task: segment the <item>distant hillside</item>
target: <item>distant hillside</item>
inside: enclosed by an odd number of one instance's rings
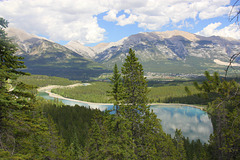
[[[210,72],[218,71],[223,73],[229,61],[229,58],[240,51],[240,40],[230,38],[214,36],[210,37],[205,37],[181,31],[151,32],[146,32],[132,35],[116,42],[105,43],[101,43],[93,47],[88,47],[83,45],[77,41],[71,41],[64,46],[53,42],[41,37],[36,36],[15,28],[9,28],[7,31],[9,36],[12,37],[19,47],[18,55],[25,57],[25,63],[28,68],[26,71],[34,74],[39,74],[57,76],[80,80],[87,79],[91,77],[96,77],[103,73],[110,72],[116,62],[119,66],[123,63],[130,48],[136,51],[136,54],[143,66],[145,72],[152,73],[165,73],[200,74],[207,70]],[[235,63],[239,62],[240,58],[238,58]],[[240,64],[234,64],[238,68]]]
[[[54,76],[64,77],[72,79],[77,79],[79,80],[88,79],[91,77],[96,77],[105,72],[109,72],[104,66],[96,62],[87,59],[75,52],[59,44],[53,42],[41,37],[35,36],[37,35],[32,35],[21,30],[14,28],[8,28],[7,30],[8,36],[12,38],[14,42],[18,45],[19,51],[16,53],[24,57],[25,64],[27,67],[26,72],[29,72],[33,74],[40,74]]]
[[[163,73],[202,73],[206,70],[224,72],[225,66],[221,65],[222,63],[215,63],[220,61],[225,63],[229,62],[229,58],[240,51],[240,41],[235,39],[223,37],[214,36],[210,37],[205,37],[193,34],[186,32],[180,31],[174,30],[176,31],[156,32],[146,32],[132,35],[121,40],[117,42],[113,42],[105,44],[100,44],[96,46],[91,48],[95,52],[95,56],[90,58],[95,61],[101,63],[105,65],[109,68],[112,68],[115,63],[122,64],[130,48],[136,51],[136,54],[140,61],[143,65],[145,71]],[[238,58],[236,62],[240,62]]]
[[[113,46],[107,49],[100,53],[95,57],[95,61],[99,62],[106,65],[110,67],[115,63],[121,64],[125,58],[127,53],[130,48],[134,49],[140,61],[143,65],[146,71],[155,72],[186,73],[203,73],[203,71],[208,70],[218,71],[221,70],[223,71],[222,66],[214,62],[215,59],[220,60],[224,62],[229,62],[229,58],[240,51],[240,41],[238,40],[224,38],[215,36],[211,37],[204,37],[192,34],[187,32],[177,31],[170,31],[166,32],[159,32],[141,33],[131,36],[124,40],[121,45]]]

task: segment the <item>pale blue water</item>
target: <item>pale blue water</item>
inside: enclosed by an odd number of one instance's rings
[[[157,117],[161,119],[161,123],[164,131],[169,134],[174,135],[176,128],[181,129],[182,132],[185,137],[189,137],[190,140],[194,140],[199,139],[203,142],[208,142],[209,137],[212,132],[213,132],[211,120],[209,118],[206,112],[196,108],[186,106],[172,105],[153,105],[150,107],[157,116]],[[111,109],[113,105],[98,105],[90,103],[82,103],[69,100],[61,99],[57,99],[63,102],[65,104],[74,106],[75,104],[88,107],[89,106],[92,108],[98,108],[101,110]],[[38,95],[46,99],[54,100],[54,98],[49,96],[47,93],[42,92]]]

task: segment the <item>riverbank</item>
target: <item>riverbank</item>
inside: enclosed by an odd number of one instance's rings
[[[90,105],[96,106],[97,105],[114,105],[111,103],[98,103],[83,101],[69,98],[65,97],[62,96],[51,92],[52,89],[59,88],[72,88],[78,86],[85,86],[90,84],[86,84],[78,83],[76,84],[66,86],[52,85],[44,87],[39,88],[38,91],[40,92],[44,92],[48,94],[49,96],[57,99],[61,99],[71,101],[80,103],[84,103]],[[179,107],[183,106],[187,106],[195,108],[202,110],[204,110],[204,107],[202,106],[193,105],[187,104],[171,103],[154,103],[150,104],[150,105],[173,106],[173,105],[175,106],[179,106]]]
[[[58,99],[62,99],[76,102],[89,104],[89,105],[93,104],[91,105],[114,105],[110,103],[98,103],[83,101],[74,99],[63,97],[60,95],[53,93],[50,91],[46,91],[44,92],[50,95],[48,96]]]
[[[205,107],[204,106],[200,106],[189,104],[175,103],[153,103],[150,105],[167,105],[165,106],[170,105],[168,106],[172,105],[177,106],[183,107],[181,106],[186,106],[196,108],[204,111],[205,109]]]
[[[71,88],[79,86],[83,86],[85,84],[79,83],[74,84],[65,86],[57,85],[50,85],[43,87],[41,87],[37,89],[39,93],[40,92],[51,91],[52,89],[59,88]]]

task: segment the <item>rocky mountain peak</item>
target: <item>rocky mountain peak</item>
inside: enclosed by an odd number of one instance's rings
[[[71,50],[86,58],[91,59],[95,56],[95,52],[91,47],[85,46],[81,43],[78,41],[71,41],[64,46]]]
[[[12,37],[13,38],[17,41],[23,42],[31,39],[41,39],[51,41],[43,37],[40,37],[36,35],[28,33],[23,30],[16,28],[10,27],[6,29],[6,33],[8,34],[8,37]]]
[[[98,64],[100,63],[110,68],[116,63],[121,64],[124,60],[130,48],[136,51],[136,55],[145,67],[147,71],[154,72],[183,72],[189,70],[194,73],[200,69],[205,70],[210,66],[216,67],[215,64],[219,65],[218,61],[227,62],[229,57],[239,52],[240,48],[240,41],[232,39],[217,36],[205,37],[182,31],[173,30],[175,31],[155,32],[144,32],[132,35],[115,42],[105,43],[101,43],[93,47],[85,46],[78,41],[71,41],[64,46],[50,41],[46,39],[30,34],[18,29],[9,28],[7,32],[9,36],[14,38],[20,49],[18,53],[24,55],[27,60],[37,59],[35,62],[40,61],[42,66],[42,62],[56,65],[53,62],[57,60],[57,67],[59,63],[78,66],[78,63],[84,63],[86,62],[92,65]],[[236,60],[240,63],[240,58]]]
[[[157,32],[152,32],[154,33],[159,36],[160,36],[165,39],[170,38],[174,36],[179,36],[184,37],[184,38],[189,40],[191,41],[195,41],[199,40],[196,35],[188,32],[176,30],[173,30],[173,31]]]
[[[95,46],[93,46],[93,49],[96,50],[101,50],[101,49],[106,47],[110,44],[108,43],[100,43]]]
[[[124,41],[128,38],[126,37],[116,42],[105,43],[101,43],[93,47],[92,47],[95,51],[97,53],[103,52],[105,50],[110,48],[114,46],[118,46],[123,45]]]

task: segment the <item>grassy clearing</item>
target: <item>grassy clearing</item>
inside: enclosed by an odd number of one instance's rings
[[[107,95],[107,91],[111,90],[110,83],[104,82],[93,82],[95,83],[91,83],[91,85],[87,86],[80,86],[72,88],[61,88],[53,89],[52,92],[60,95],[66,97],[79,100],[91,102],[102,103],[109,103],[113,101],[109,100],[112,98],[108,96]],[[190,103],[194,97],[188,96],[184,89],[187,84],[190,90],[191,90],[193,94],[196,94],[200,92],[196,90],[193,85],[189,85],[188,83],[184,84],[185,83],[177,85],[171,86],[150,87],[149,98],[152,102],[156,103],[163,102],[179,102],[183,103],[182,100],[185,103]],[[176,100],[173,98],[177,98]]]
[[[166,102],[169,98],[182,97],[186,97],[188,96],[185,90],[185,85],[183,84],[175,86],[168,86],[154,87],[150,89],[149,95],[148,95],[150,99],[154,102]],[[199,93],[199,91],[197,91],[193,85],[188,86],[188,87],[191,91],[194,95],[195,94]]]
[[[200,92],[193,87],[192,82],[160,82],[155,81],[153,82],[149,82],[150,87],[149,88],[150,91],[148,95],[149,99],[154,103],[181,103],[196,104],[200,104],[203,100],[196,96],[188,96],[184,89],[187,85],[194,95]],[[52,92],[60,95],[64,97],[91,102],[100,103],[111,103],[111,97],[107,96],[107,91],[111,91],[110,83],[106,82],[94,82],[87,86],[80,86],[72,88],[61,88],[53,89]],[[19,78],[19,81],[39,87],[43,87],[49,85],[60,85],[65,86],[81,82],[79,81],[75,81],[64,78],[50,76],[40,75],[32,75],[30,76],[24,76]]]
[[[61,85],[66,86],[64,85],[69,85],[77,83],[80,83],[80,81],[76,81],[70,80],[66,78],[57,77],[53,76],[37,75],[32,75],[30,76],[23,76],[18,78],[18,81],[20,81],[30,85],[33,85],[38,87],[42,87],[50,85]]]
[[[52,92],[60,95],[64,97],[80,100],[91,102],[105,103],[109,103],[110,101],[109,102],[110,97],[107,96],[107,90],[108,92],[111,88],[110,89],[110,84],[105,82],[93,82],[95,83],[91,83],[91,85],[85,86],[80,86],[72,88],[61,88],[53,89]]]

